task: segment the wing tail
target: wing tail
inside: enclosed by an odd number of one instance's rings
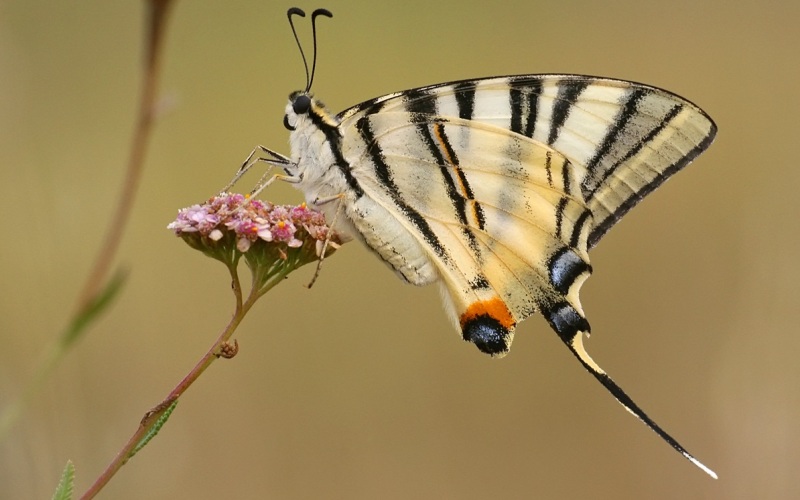
[[[580,362],[616,399],[625,409],[640,420],[673,448],[687,459],[714,479],[718,478],[717,474],[697,459],[647,415],[609,376],[589,355],[583,344],[583,335],[589,333],[589,325],[587,321],[577,310],[567,303],[562,303],[542,310],[550,325]]]

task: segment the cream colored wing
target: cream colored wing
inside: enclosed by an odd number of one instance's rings
[[[573,167],[561,154],[541,143],[488,124],[455,118],[421,121],[412,113],[396,111],[367,115],[354,126],[362,140],[347,148],[354,174],[366,196],[355,204],[354,222],[362,233],[384,225],[377,221],[396,219],[407,231],[405,238],[412,238],[429,249],[429,256],[449,294],[451,311],[464,336],[490,355],[503,355],[508,351],[515,324],[537,311],[565,301],[581,312],[577,291],[590,271],[586,249],[591,216],[580,194]],[[374,248],[389,261],[403,241],[399,239]],[[367,209],[374,202],[380,209]],[[362,223],[359,213],[367,214]],[[409,281],[418,281],[410,274]]]
[[[354,183],[366,194],[360,211],[394,226],[391,243],[382,238],[373,248],[411,282],[424,283],[429,280],[414,275],[415,268],[396,258],[395,243],[404,249],[416,243],[427,252],[447,285],[463,335],[491,354],[506,353],[515,324],[539,309],[562,337],[571,338],[579,331],[589,331],[578,298],[579,287],[591,271],[587,250],[634,205],[708,146],[716,133],[714,123],[695,105],[666,91],[632,82],[571,75],[534,75],[462,81],[391,94],[355,106],[340,115],[341,147]],[[360,229],[368,242],[377,231],[372,220]],[[482,306],[496,316],[482,314]],[[380,208],[369,207],[373,199]]]
[[[580,189],[594,219],[588,239],[590,249],[630,209],[672,175],[685,166],[710,145],[716,133],[716,127],[712,120],[696,105],[670,92],[654,87],[627,81],[578,75],[522,75],[446,83],[387,95],[357,105],[340,114],[343,126],[354,123],[367,114],[406,111],[430,117],[458,118],[490,124],[529,138],[555,149],[571,162],[580,181]]]
[[[341,150],[358,193],[348,213],[367,243],[411,283],[429,283],[431,273],[424,261],[419,269],[405,257],[420,247],[435,268],[446,291],[448,307],[464,338],[486,353],[502,357],[509,349],[516,324],[539,310],[581,363],[629,410],[693,463],[714,475],[648,417],[587,354],[581,337],[591,331],[580,304],[579,289],[591,272],[587,250],[634,205],[710,145],[717,128],[698,107],[666,91],[628,82],[567,75],[510,77],[452,83],[395,94],[364,103],[340,114]]]

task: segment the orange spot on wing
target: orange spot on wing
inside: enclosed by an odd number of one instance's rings
[[[469,305],[467,309],[460,317],[460,324],[462,328],[471,320],[475,319],[481,316],[488,316],[496,320],[505,328],[509,330],[514,327],[516,322],[508,308],[502,299],[496,297],[489,300],[475,302]]]

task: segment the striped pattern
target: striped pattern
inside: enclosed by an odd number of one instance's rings
[[[368,100],[334,116],[317,100],[304,92],[291,94],[284,123],[291,132],[292,163],[284,167],[311,204],[326,212],[330,221],[339,210],[345,215],[337,230],[360,239],[410,284],[440,283],[448,312],[464,338],[489,355],[501,356],[508,352],[517,323],[539,311],[581,362],[624,405],[686,457],[703,467],[650,419],[624,393],[587,354],[580,339],[591,330],[580,303],[579,289],[592,272],[588,252],[625,213],[710,145],[717,130],[712,120],[694,104],[667,91],[632,82],[575,75],[526,75],[461,81],[414,89]]]
[[[549,145],[566,156],[572,163],[583,168],[581,190],[596,220],[590,239],[590,248],[632,207],[669,177],[686,165],[710,145],[716,133],[716,126],[702,110],[684,99],[661,89],[631,82],[577,75],[526,75],[447,83],[376,98],[346,110],[338,117],[344,122],[358,115],[392,111],[403,108],[428,110],[428,115],[451,116],[489,123]]]

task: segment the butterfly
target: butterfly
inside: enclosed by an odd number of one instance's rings
[[[464,339],[492,357],[508,353],[517,323],[539,312],[579,361],[619,402],[680,453],[715,479],[717,474],[696,459],[640,409],[588,354],[582,341],[591,331],[579,298],[579,290],[592,271],[588,251],[637,203],[703,152],[715,138],[716,126],[708,115],[690,101],[656,87],[621,80],[569,74],[524,75],[460,80],[379,96],[333,115],[310,91],[316,67],[316,17],[333,15],[323,8],[313,12],[314,59],[310,73],[292,18],[306,13],[294,7],[287,14],[306,69],[306,88],[290,94],[283,123],[290,132],[290,158],[259,145],[237,175],[255,163],[253,157],[285,171],[260,184],[261,189],[277,178],[292,183],[303,192],[309,205],[322,211],[342,237],[359,239],[405,281],[415,285],[439,284],[447,312]]]

